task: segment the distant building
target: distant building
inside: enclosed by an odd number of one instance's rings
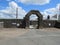
[[[57,14],[53,16],[52,16],[51,20],[59,20],[57,18]]]

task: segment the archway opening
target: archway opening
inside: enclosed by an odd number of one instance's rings
[[[30,23],[31,25],[33,24],[35,24],[33,23],[31,24],[30,21],[31,20],[33,19],[30,19],[31,14],[32,15],[36,15],[31,18],[36,19],[33,17],[37,16],[38,18],[37,17],[38,20],[37,21],[35,20],[37,23],[35,23],[36,24],[36,27],[38,30],[42,25],[42,20],[43,16],[41,14],[38,10],[31,10],[31,11],[27,13],[24,19],[25,19],[26,24],[25,28],[29,28],[30,27]],[[35,27],[31,27],[34,28],[35,28]]]
[[[31,14],[29,18],[29,28],[36,29],[38,26],[38,16],[35,14]]]

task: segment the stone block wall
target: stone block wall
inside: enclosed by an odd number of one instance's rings
[[[45,29],[46,28],[54,27],[56,22],[55,20],[43,20],[42,25]]]

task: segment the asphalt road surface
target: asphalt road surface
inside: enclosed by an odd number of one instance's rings
[[[28,32],[22,35],[12,38],[11,38],[0,40],[0,45],[60,45],[60,31],[54,31],[56,32],[52,31],[53,32],[46,31],[42,31],[34,29],[30,29]]]

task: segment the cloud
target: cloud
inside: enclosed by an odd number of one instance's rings
[[[56,10],[56,8],[49,8],[51,9],[47,9],[43,12],[47,15],[50,15],[55,14]]]
[[[60,4],[56,4],[58,5],[54,8],[51,8],[44,10],[43,14],[46,19],[47,15],[51,15],[49,16],[51,17],[57,14],[58,16],[59,12],[59,8]]]
[[[59,9],[60,7],[60,3],[56,5],[58,6],[55,8]]]
[[[0,10],[0,17],[3,18],[15,18],[16,16],[16,8],[18,8],[18,18],[23,18],[24,17],[26,13],[24,9],[21,9],[23,8],[19,6],[13,1],[11,2],[9,2],[9,7],[6,7],[6,9]]]
[[[18,2],[21,2],[25,4],[42,5],[46,4],[50,2],[50,0],[18,0]],[[17,1],[17,0],[16,0]]]
[[[36,21],[38,17],[34,14],[33,13],[30,17],[30,20],[35,20]]]
[[[59,14],[58,13],[60,4],[56,4],[58,5],[54,8],[52,8],[44,10],[45,13],[49,15]]]

